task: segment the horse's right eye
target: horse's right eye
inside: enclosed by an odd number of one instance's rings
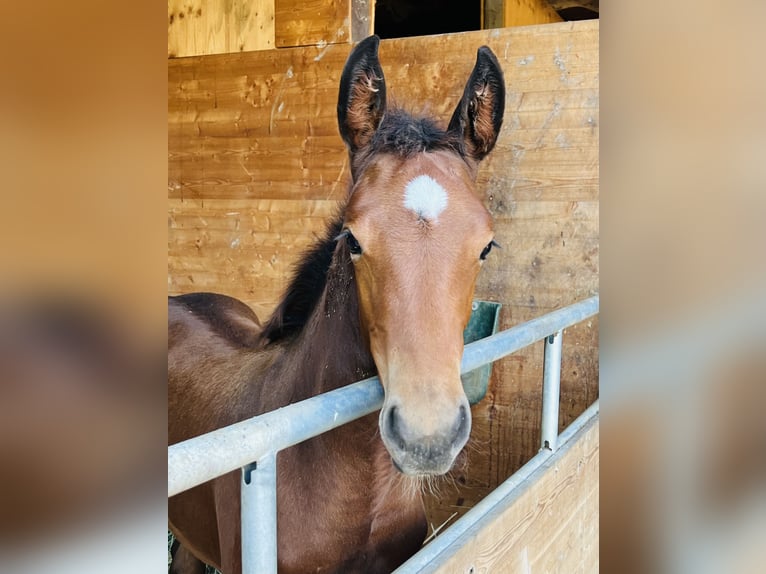
[[[357,240],[350,231],[346,231],[346,240],[349,250],[352,255],[361,255],[362,251],[361,246]]]
[[[349,250],[352,255],[361,255],[362,251],[361,246],[357,240],[353,235],[349,229],[344,229],[339,235],[334,238],[335,241],[338,241],[344,238]]]

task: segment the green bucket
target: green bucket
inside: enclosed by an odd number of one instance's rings
[[[489,336],[497,332],[501,303],[482,301],[473,301],[472,306],[472,311],[470,319],[463,333],[464,344],[471,343]],[[470,404],[474,405],[485,397],[492,368],[492,362],[461,375],[461,377],[466,394]]]

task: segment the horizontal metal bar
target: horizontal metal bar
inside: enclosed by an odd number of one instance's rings
[[[594,296],[577,303],[551,312],[537,318],[505,330],[466,346],[461,365],[461,372],[466,372],[485,364],[499,359],[509,354],[538,341],[549,335],[578,323],[598,313],[599,305],[599,296]]]
[[[267,454],[277,452],[378,410],[382,405],[384,394],[377,377],[373,377],[284,407],[173,445],[168,448],[168,496],[172,496],[260,459]],[[599,298],[595,296],[573,305],[560,309],[465,346],[460,373],[467,372],[519,350],[551,334],[584,320],[598,312]]]
[[[262,458],[266,455],[294,445],[380,409],[383,399],[383,390],[376,376],[287,406],[170,446],[168,450],[168,496],[172,496]]]
[[[493,513],[504,510],[523,493],[524,489],[534,482],[530,479],[539,469],[566,454],[568,445],[573,445],[578,434],[595,421],[599,413],[599,402],[597,400],[564,430],[559,437],[559,448],[555,452],[543,449],[516,472],[472,508],[463,516],[397,569],[392,574],[422,574],[438,572],[441,565],[453,554],[462,547],[462,543],[475,536]]]

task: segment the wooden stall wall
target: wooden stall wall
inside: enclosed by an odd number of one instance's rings
[[[168,0],[168,58],[271,49],[275,47],[275,0]]]
[[[563,20],[550,4],[550,0],[484,0],[484,15],[482,28],[509,27],[558,22]]]
[[[310,45],[323,46],[361,40],[372,33],[374,16],[374,0],[168,0],[168,58],[228,53]]]
[[[373,32],[374,0],[274,0],[276,5],[276,47],[291,47],[312,45],[321,47],[326,45],[359,41]]]
[[[171,294],[205,290],[225,293],[243,299],[265,318],[274,307],[301,252],[316,239],[345,196],[349,177],[346,152],[336,129],[336,102],[339,77],[351,45],[327,45],[169,60],[169,220],[168,289]],[[382,41],[380,55],[392,100],[413,111],[429,113],[447,122],[461,94],[479,46],[486,43],[495,51],[505,72],[507,91],[505,120],[498,145],[479,172],[479,189],[495,220],[497,239],[502,246],[484,265],[475,296],[503,303],[500,328],[506,328],[598,293],[598,112],[598,20]],[[453,473],[454,481],[443,484],[440,497],[429,502],[430,519],[435,526],[466,510],[531,457],[539,448],[540,398],[543,351],[540,343],[495,364],[487,397],[473,409],[474,426],[467,464]],[[596,318],[565,331],[560,424],[564,427],[598,397],[598,322]]]
[[[493,573],[594,573],[599,571],[599,423],[597,419],[590,422],[511,494],[507,495],[484,519],[456,544],[447,557],[439,557],[437,570],[440,574]]]

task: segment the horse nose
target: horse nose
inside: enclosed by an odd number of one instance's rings
[[[399,413],[399,409],[395,406],[390,406],[382,418],[383,424],[381,430],[384,435],[388,437],[389,441],[395,446],[402,451],[407,450],[408,441],[402,431],[404,425]]]
[[[467,398],[464,398],[458,410],[458,416],[455,425],[453,444],[460,444],[460,448],[462,448],[468,440],[471,428],[471,419],[469,405]]]
[[[458,453],[467,442],[471,426],[471,418],[467,399],[463,399],[457,409],[456,414],[447,424],[439,428],[424,432],[417,417],[406,417],[399,405],[392,405],[386,408],[380,419],[381,433],[396,465],[403,471],[444,473],[448,470]]]

